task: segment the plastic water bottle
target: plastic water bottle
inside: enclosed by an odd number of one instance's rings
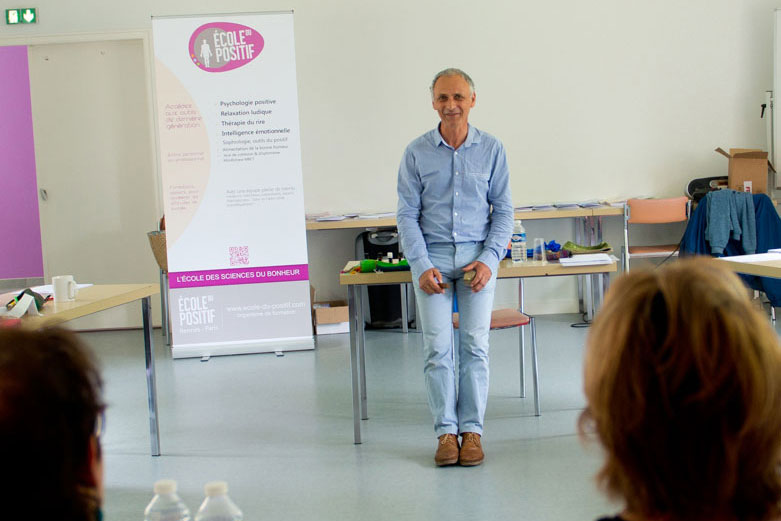
[[[144,521],[191,521],[191,516],[190,511],[176,493],[177,485],[176,481],[168,479],[165,479],[155,482],[154,487],[155,495],[144,511]]]
[[[223,481],[214,481],[206,484],[204,488],[206,497],[199,509],[195,517],[195,521],[242,521],[243,515],[241,511],[230,499],[227,495],[228,487],[227,483]]]
[[[511,254],[513,263],[524,262],[526,261],[526,232],[521,220],[515,220],[513,232],[511,239]]]

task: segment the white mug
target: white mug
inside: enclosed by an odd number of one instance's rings
[[[55,302],[63,302],[75,300],[77,292],[77,284],[72,275],[64,275],[52,277],[52,283],[54,299]]]

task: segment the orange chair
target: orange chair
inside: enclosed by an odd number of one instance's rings
[[[630,259],[635,258],[658,258],[678,255],[678,244],[630,246],[628,232],[629,224],[654,224],[684,222],[688,220],[690,215],[691,203],[687,197],[682,197],[659,199],[629,199],[625,205],[624,220],[624,245],[622,249],[622,264],[625,271],[629,271]]]
[[[524,359],[524,352],[523,331],[521,327],[529,325],[531,329],[532,351],[532,369],[534,398],[535,416],[540,416],[540,404],[538,382],[537,344],[536,339],[536,327],[534,317],[525,314],[516,309],[506,308],[492,311],[490,327],[491,330],[504,329],[519,327],[520,378],[521,397],[525,397],[525,387],[524,372],[525,368]],[[459,313],[453,313],[453,327],[458,329],[459,325]]]

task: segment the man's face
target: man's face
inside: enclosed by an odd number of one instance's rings
[[[468,116],[471,109],[475,104],[475,94],[470,92],[470,87],[466,80],[459,75],[439,77],[434,86],[432,104],[434,109],[438,112],[443,125],[456,127],[465,126],[468,121]]]

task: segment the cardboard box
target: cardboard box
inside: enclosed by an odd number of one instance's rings
[[[349,310],[347,302],[340,300],[335,301],[317,302],[313,303],[313,312],[315,329],[316,335],[326,334],[345,333],[349,333]]]
[[[728,153],[719,147],[714,150],[729,159],[728,168],[728,179],[729,188],[736,191],[769,194],[775,185],[774,180],[775,171],[768,159],[768,153],[759,149],[746,149],[734,148]]]

